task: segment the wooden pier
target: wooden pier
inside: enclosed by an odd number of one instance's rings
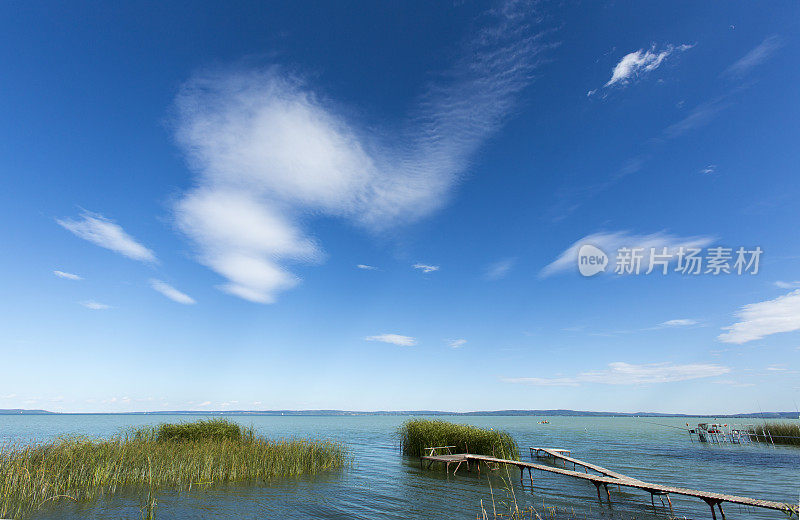
[[[454,454],[450,452],[451,447],[427,448],[428,454],[421,457],[421,463],[427,461],[429,469],[434,462],[443,463],[448,473],[451,465],[455,465],[454,476],[464,463],[468,472],[474,469],[480,473],[481,462],[488,467],[504,465],[517,467],[520,471],[520,479],[522,483],[526,469],[532,486],[533,484],[533,470],[559,474],[576,478],[592,483],[597,489],[598,499],[603,500],[599,487],[603,487],[609,500],[611,496],[608,486],[628,487],[642,490],[651,493],[651,504],[654,496],[666,497],[672,512],[670,494],[688,496],[702,499],[710,506],[713,520],[717,518],[715,506],[719,511],[723,520],[726,516],[722,507],[723,502],[747,506],[781,511],[792,517],[798,515],[798,507],[787,503],[749,498],[664,485],[646,482],[572,457],[563,453],[570,453],[569,450],[531,447],[531,458],[542,454],[564,463],[573,465],[573,470],[528,462],[518,461],[468,453]],[[439,453],[439,450],[447,448],[447,453]],[[584,472],[576,471],[578,467],[583,468]]]

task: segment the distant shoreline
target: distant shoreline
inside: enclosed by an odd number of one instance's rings
[[[0,415],[185,415],[189,416],[210,415],[243,416],[457,416],[461,417],[478,416],[499,416],[600,417],[669,417],[732,418],[783,419],[798,419],[798,412],[768,412],[729,414],[684,414],[649,412],[624,413],[620,412],[604,412],[565,410],[507,410],[460,412],[425,410],[393,411],[356,411],[334,410],[185,410],[163,411],[105,412],[55,412],[44,410],[10,409],[0,409]]]

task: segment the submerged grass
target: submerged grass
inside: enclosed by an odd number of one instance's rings
[[[95,499],[105,494],[112,494],[122,486],[138,486],[151,492],[160,486],[191,490],[192,486],[233,482],[264,482],[278,478],[312,474],[342,467],[347,464],[348,457],[344,446],[333,442],[304,440],[282,440],[274,441],[257,436],[252,428],[246,428],[229,421],[219,419],[207,421],[126,430],[108,440],[97,441],[79,437],[66,437],[41,445],[10,446],[0,451],[0,518],[19,518],[49,502],[62,499],[79,501]]]
[[[452,423],[440,420],[429,420],[418,419],[405,422],[399,430],[403,454],[414,456],[426,455],[425,448],[441,446],[456,446],[456,450],[476,454],[491,455],[515,460],[519,460],[519,450],[517,444],[509,434],[503,431],[481,428],[469,425]]]
[[[785,422],[783,423],[768,423],[764,425],[759,425],[754,428],[754,433],[757,440],[761,442],[773,442],[777,444],[796,445],[800,446],[800,424],[796,423]]]

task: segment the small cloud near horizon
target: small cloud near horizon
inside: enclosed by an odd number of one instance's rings
[[[681,365],[668,362],[645,364],[633,364],[622,362],[608,363],[608,368],[601,370],[583,372],[575,376],[550,378],[530,377],[502,378],[503,382],[526,384],[537,386],[579,386],[583,384],[630,385],[667,383],[719,376],[732,372],[729,367],[713,364],[685,364]]]
[[[78,281],[83,279],[82,277],[76,274],[71,273],[58,270],[54,270],[52,273],[58,277],[65,279]]]
[[[365,337],[365,341],[375,341],[402,346],[413,346],[417,344],[416,338],[397,334],[382,334]]]

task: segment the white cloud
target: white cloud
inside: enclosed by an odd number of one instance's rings
[[[415,269],[421,270],[424,273],[429,273],[437,271],[439,271],[440,267],[438,266],[417,263],[412,266]]]
[[[150,284],[153,289],[175,302],[187,305],[196,304],[195,300],[186,294],[176,289],[170,285],[162,281],[154,279],[150,281]]]
[[[14,393],[11,393],[9,394],[0,395],[0,399],[12,399],[16,397],[18,395]]]
[[[632,80],[656,69],[672,54],[677,51],[681,52],[690,49],[694,45],[667,45],[662,51],[656,51],[655,45],[648,50],[640,49],[626,55],[617,63],[612,72],[612,78],[603,86],[606,87],[626,85]],[[586,95],[591,95],[596,91],[591,91]]]
[[[125,232],[122,227],[101,215],[84,211],[78,219],[56,219],[57,223],[77,236],[99,246],[116,252],[133,259],[148,262],[155,262],[156,258],[153,252]]]
[[[509,258],[497,262],[489,266],[485,275],[486,279],[491,280],[498,280],[505,277],[513,267],[516,262],[515,258]]]
[[[211,402],[209,401],[206,401],[199,403],[198,406],[203,407],[205,407],[211,405]]]
[[[783,289],[791,289],[800,287],[800,281],[784,282],[786,281],[777,281],[773,283],[777,287]]]
[[[774,299],[745,305],[735,315],[741,320],[723,329],[728,331],[718,336],[718,340],[728,343],[740,344],[759,339],[772,334],[800,330],[800,289]]]
[[[196,185],[175,204],[176,225],[197,245],[199,261],[227,280],[221,289],[254,302],[270,303],[278,293],[296,285],[300,279],[289,270],[290,263],[320,261],[324,254],[305,228],[320,218],[343,218],[375,233],[425,216],[440,207],[469,164],[470,157],[497,130],[512,111],[518,93],[530,83],[538,54],[545,46],[531,33],[533,8],[516,2],[490,13],[496,24],[476,32],[461,61],[423,92],[400,132],[376,129],[376,124],[357,122],[345,116],[346,110],[320,95],[307,84],[277,68],[200,73],[184,85],[176,99],[176,137],[197,176]]]
[[[75,280],[75,281],[84,279],[82,277],[76,274],[65,272],[59,270],[55,270],[54,269],[53,274],[61,278],[67,279],[70,280]]]
[[[456,349],[463,347],[467,342],[467,340],[465,339],[452,339],[447,341],[448,344],[451,348]]]
[[[768,59],[782,44],[778,37],[773,35],[768,37],[742,57],[726,69],[723,74],[734,76],[741,76],[745,74]]]
[[[540,271],[540,277],[546,277],[563,271],[577,271],[577,259],[578,251],[582,245],[589,244],[599,248],[608,255],[609,266],[605,272],[613,274],[616,261],[617,250],[622,247],[643,249],[642,268],[641,274],[646,272],[649,266],[649,256],[650,248],[655,248],[659,254],[665,246],[668,254],[676,255],[680,247],[689,248],[704,248],[712,242],[712,237],[702,236],[691,236],[683,237],[663,232],[642,235],[623,231],[617,232],[603,232],[589,235],[577,241],[568,248],[555,260],[549,264]],[[660,273],[660,267],[656,266],[653,273]]]
[[[81,305],[89,309],[94,310],[101,310],[110,309],[111,306],[104,304],[91,300],[85,302],[81,302]]]
[[[416,345],[417,341],[415,338],[407,336],[396,334],[381,334],[379,335],[369,336],[364,339],[370,341],[375,341],[387,343],[396,345],[401,346],[412,346]]]
[[[377,270],[377,267],[369,265],[363,264],[359,264],[356,266],[358,269],[365,270]]]
[[[529,384],[537,386],[578,386],[586,383],[618,385],[659,384],[718,376],[731,372],[730,368],[714,364],[689,364],[677,365],[670,362],[646,364],[631,364],[623,362],[609,363],[608,369],[584,372],[572,377],[541,378],[535,377],[503,378],[504,382]]]
[[[728,107],[731,103],[728,96],[722,96],[699,105],[694,108],[681,120],[667,127],[663,133],[666,138],[673,139],[678,137],[689,131],[703,126],[711,122],[720,112]]]
[[[682,327],[696,325],[698,322],[692,319],[675,319],[669,320],[664,322],[660,324],[660,327]]]
[[[700,173],[705,174],[712,174],[716,173],[717,165],[713,164],[711,164],[701,170],[700,169]]]

